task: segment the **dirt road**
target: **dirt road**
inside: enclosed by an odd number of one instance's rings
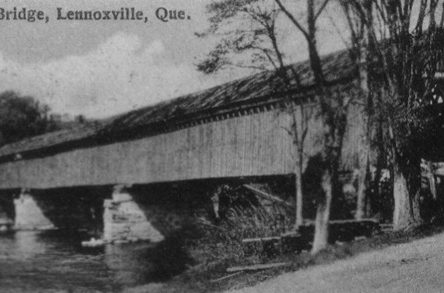
[[[444,234],[439,234],[434,236],[414,241],[409,243],[392,246],[382,250],[365,253],[349,259],[335,262],[327,265],[314,266],[305,270],[285,274],[252,287],[230,292],[254,293],[261,292],[265,293],[280,292],[284,293],[291,292],[336,292],[340,293],[347,292],[444,292]]]

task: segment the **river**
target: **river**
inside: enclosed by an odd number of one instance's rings
[[[187,257],[180,252],[180,247],[172,247],[176,244],[179,245],[177,241],[165,241],[165,244],[155,245],[145,243],[110,245],[99,248],[85,248],[80,245],[81,241],[90,238],[85,233],[54,230],[41,232],[29,231],[19,231],[0,235],[0,292],[118,292],[125,288],[138,286],[154,282],[161,282],[182,271],[186,267]]]

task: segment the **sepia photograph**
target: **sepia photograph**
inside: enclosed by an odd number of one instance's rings
[[[92,292],[155,293],[418,292],[444,292],[444,0],[6,0],[0,0],[0,293],[85,293]]]

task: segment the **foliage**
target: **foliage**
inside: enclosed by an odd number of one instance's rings
[[[8,91],[0,94],[0,145],[16,141],[26,137],[36,135],[53,130],[57,127],[54,122],[49,115],[49,107],[41,104],[33,98],[29,96],[19,96],[16,92]]]
[[[388,156],[389,165],[394,169],[393,187],[395,204],[394,213],[394,223],[395,229],[402,229],[421,224],[422,220],[419,212],[420,208],[420,163],[421,153],[418,147],[424,143],[424,137],[431,123],[427,111],[428,105],[433,102],[434,91],[436,87],[435,75],[439,64],[444,56],[444,14],[437,9],[439,0],[423,1],[407,1],[397,0],[391,1],[369,0],[367,1],[354,1],[348,4],[351,8],[345,11],[361,21],[366,31],[365,42],[368,79],[368,89],[371,94],[368,101],[372,106],[370,113],[375,122],[373,128],[378,129],[379,143],[383,144],[384,151]],[[436,20],[438,13],[442,13],[440,23]]]
[[[277,69],[284,66],[284,56],[279,47],[279,38],[281,37],[277,30],[276,23],[280,12],[270,0],[244,0],[240,1],[226,0],[220,0],[212,3],[207,6],[207,11],[211,16],[209,18],[210,28],[205,32],[198,35],[202,37],[217,36],[218,40],[217,44],[197,66],[198,70],[208,74],[218,71],[230,66],[261,70],[267,69],[271,67]]]
[[[199,238],[195,239],[188,243],[191,248],[191,255],[196,259],[198,263],[211,263],[222,259],[231,261],[235,263],[262,261],[264,257],[269,256],[263,252],[261,247],[257,247],[257,251],[253,252],[249,259],[245,253],[244,246],[241,241],[246,238],[254,238],[261,237],[278,236],[287,231],[292,227],[292,219],[294,216],[292,212],[275,204],[269,203],[265,203],[251,194],[244,188],[238,186],[228,185],[224,185],[220,190],[220,209],[221,219],[215,223],[209,219],[201,216],[197,221],[197,225],[200,229]]]

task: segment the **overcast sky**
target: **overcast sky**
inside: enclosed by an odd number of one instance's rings
[[[48,23],[29,23],[22,21],[0,21],[0,91],[13,90],[25,95],[31,95],[50,106],[54,112],[74,115],[81,114],[91,118],[102,118],[225,82],[247,74],[245,70],[230,70],[214,76],[205,76],[195,70],[195,64],[209,49],[211,41],[195,37],[195,32],[200,32],[208,25],[205,7],[211,0],[155,0],[127,1],[67,0],[37,1],[26,0],[20,1],[0,0],[0,8],[24,7],[43,10],[51,18]],[[148,23],[133,21],[56,21],[56,7],[66,10],[111,9],[120,9],[120,7],[134,7],[145,12],[151,19]],[[324,53],[341,48],[343,45],[331,20],[335,15],[334,10],[325,19],[321,31],[322,35],[321,50]],[[192,19],[185,21],[164,23],[153,19],[153,12],[160,6],[172,9],[185,9]],[[285,43],[289,61],[295,61],[307,58],[305,44],[301,38],[296,35]]]

